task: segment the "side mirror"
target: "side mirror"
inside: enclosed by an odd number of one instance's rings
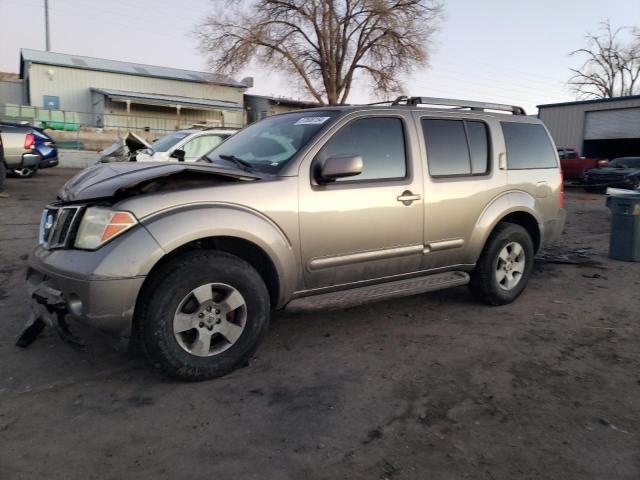
[[[319,183],[327,183],[335,181],[336,179],[354,176],[361,174],[363,169],[363,160],[361,156],[357,155],[353,155],[351,156],[334,156],[326,159],[320,168],[317,178]]]
[[[184,162],[185,158],[185,151],[181,149],[176,149],[170,154],[170,158],[174,158],[178,160],[180,162]]]

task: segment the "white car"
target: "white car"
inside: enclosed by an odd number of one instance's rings
[[[100,162],[136,161],[141,162],[172,161],[181,161],[192,162],[197,160],[235,133],[236,129],[190,129],[173,132],[159,138],[150,144],[131,131],[125,140],[119,140],[111,146],[101,152],[100,157]]]

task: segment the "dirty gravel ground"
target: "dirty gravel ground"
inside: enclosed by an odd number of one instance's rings
[[[22,279],[27,252],[35,243],[40,209],[74,171],[57,169],[40,172],[33,180],[7,180],[11,199],[0,199],[0,309],[4,332],[0,339],[0,479],[114,479],[128,478],[355,479],[640,479],[640,294],[640,265],[607,259],[609,213],[601,196],[574,191],[566,194],[570,218],[558,252],[583,251],[573,257],[582,264],[538,263],[528,288],[515,304],[496,308],[476,304],[465,287],[332,313],[300,316],[276,315],[269,334],[250,365],[220,380],[186,385],[169,380],[149,367],[143,358],[114,353],[99,335],[88,333],[89,349],[84,352],[73,351],[49,330],[26,351],[14,347],[14,338],[28,315]]]

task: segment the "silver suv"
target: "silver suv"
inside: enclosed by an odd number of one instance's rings
[[[153,364],[172,375],[189,380],[209,379],[232,371],[251,356],[268,326],[271,311],[278,309],[299,312],[340,308],[467,284],[479,300],[492,305],[509,304],[523,291],[531,274],[535,252],[557,239],[564,225],[563,194],[557,151],[544,125],[514,106],[403,96],[389,105],[325,107],[273,116],[247,127],[214,149],[199,163],[123,163],[98,165],[80,172],[62,188],[58,200],[43,211],[39,244],[29,256],[28,278],[34,313],[19,341],[25,346],[47,322],[68,338],[67,318],[71,317],[124,340],[137,339]]]

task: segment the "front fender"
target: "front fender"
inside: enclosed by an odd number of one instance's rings
[[[234,237],[248,241],[258,246],[270,257],[278,273],[280,298],[278,304],[289,298],[296,287],[300,274],[293,246],[286,234],[271,219],[256,211],[236,204],[214,203],[182,206],[145,218],[142,223],[162,248],[167,253],[196,240],[213,237]]]
[[[511,213],[522,212],[530,214],[535,220],[542,237],[542,217],[535,209],[536,200],[533,196],[526,192],[518,190],[514,190],[503,193],[492,200],[483,211],[477,221],[471,238],[470,243],[468,262],[472,264],[476,263],[489,236],[495,227],[503,218]]]

